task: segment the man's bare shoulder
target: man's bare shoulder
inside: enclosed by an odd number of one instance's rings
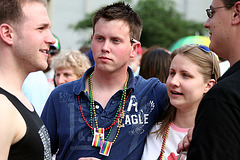
[[[26,125],[24,120],[21,115],[15,107],[4,94],[0,94],[0,140],[0,149],[1,147],[0,154],[0,159],[8,159],[5,157],[8,157],[9,151],[11,145],[16,143],[25,135],[26,131]]]
[[[13,105],[5,95],[1,94],[0,95],[0,116],[1,114],[0,119],[3,120],[4,120],[4,117],[8,119],[11,117],[8,117],[12,115],[16,112],[14,112],[15,108]]]

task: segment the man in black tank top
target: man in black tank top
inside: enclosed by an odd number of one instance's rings
[[[22,160],[51,160],[50,140],[47,129],[35,111],[34,108],[24,95],[21,89],[24,80],[30,72],[41,70],[45,70],[47,67],[47,54],[50,45],[55,43],[55,39],[50,31],[51,24],[47,14],[46,8],[47,2],[46,0],[23,0],[19,1],[15,0],[1,0],[0,3],[0,159],[3,160],[11,159]]]

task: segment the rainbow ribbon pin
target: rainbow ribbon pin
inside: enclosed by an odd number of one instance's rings
[[[112,144],[112,142],[108,141],[102,140],[101,147],[99,154],[107,156],[109,155]]]
[[[104,128],[97,128],[99,129],[95,128],[94,129],[94,135],[92,143],[93,148],[94,147],[101,147],[101,144],[104,139]]]

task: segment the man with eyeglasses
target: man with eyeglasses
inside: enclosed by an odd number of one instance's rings
[[[240,160],[240,84],[239,86],[240,78],[240,42],[239,38],[240,32],[240,1],[234,0],[213,0],[210,9],[206,10],[208,17],[209,17],[203,26],[209,30],[210,38],[211,42],[209,47],[213,51],[230,62],[230,68],[225,72],[223,76],[218,79],[218,83],[205,95],[200,104],[195,121],[195,127],[193,131],[192,141],[191,141],[187,156],[188,160]],[[187,142],[184,140],[183,144]]]

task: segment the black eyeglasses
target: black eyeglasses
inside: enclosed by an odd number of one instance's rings
[[[230,5],[227,5],[219,7],[207,9],[206,10],[208,18],[212,18],[214,13],[215,13],[216,8],[217,9],[224,8],[228,8],[234,6],[233,4],[228,4]]]
[[[207,46],[203,45],[198,45],[197,44],[198,48],[207,53],[211,53],[212,57],[212,70],[211,79],[215,79],[214,65],[214,54],[213,53]]]

